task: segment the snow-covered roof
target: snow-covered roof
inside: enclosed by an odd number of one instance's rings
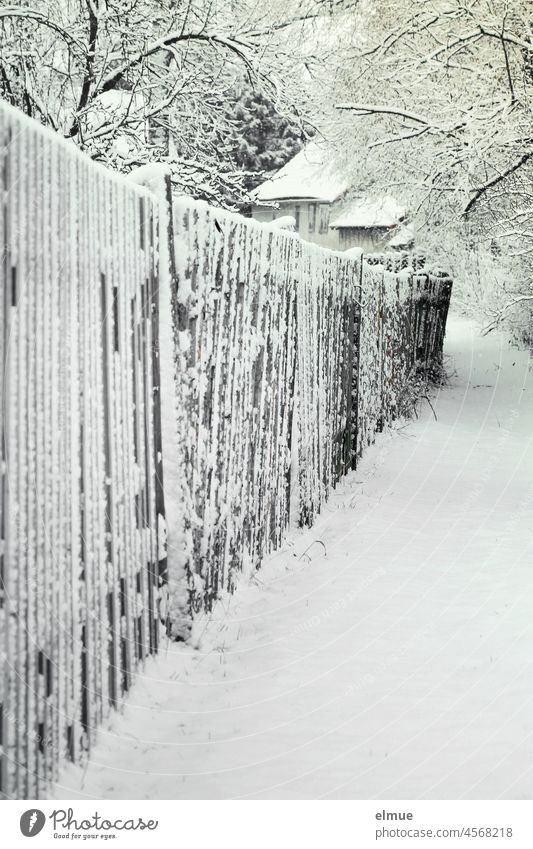
[[[360,198],[354,201],[329,225],[333,228],[360,228],[383,227],[392,227],[396,225],[405,217],[406,211],[391,195],[375,198]]]
[[[278,173],[255,189],[252,195],[256,201],[264,202],[285,199],[309,199],[327,202],[333,202],[347,190],[348,184],[344,178],[336,171],[331,162],[331,153],[325,144],[310,142],[307,146],[288,162]]]
[[[414,241],[414,232],[413,227],[409,225],[406,225],[399,228],[393,237],[389,240],[388,245],[391,247],[397,247],[410,246]]]

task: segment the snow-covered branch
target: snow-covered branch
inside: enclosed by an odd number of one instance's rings
[[[473,197],[469,201],[464,210],[465,217],[469,216],[482,197],[498,185],[517,172],[533,158],[533,151],[528,151],[520,157],[518,161],[514,163],[484,185],[476,190]]]
[[[31,116],[61,132],[96,159],[124,171],[130,162],[163,157],[177,164],[195,155],[206,171],[225,173],[235,169],[230,99],[238,99],[244,87],[251,86],[273,102],[279,115],[294,117],[303,127],[302,105],[307,95],[302,93],[301,76],[307,59],[320,62],[319,35],[311,35],[311,24],[318,34],[320,18],[329,22],[346,14],[345,1],[336,0],[327,6],[314,0],[274,0],[267,8],[253,0],[236,0],[231,6],[206,0],[87,0],[66,3],[55,0],[44,0],[36,5],[11,3],[0,10],[0,94]],[[225,188],[212,185],[213,198],[226,203]],[[293,37],[306,27],[306,39]],[[241,189],[238,200],[243,201],[247,193]]]
[[[383,105],[374,105],[362,103],[339,103],[334,106],[338,111],[350,111],[362,116],[366,116],[378,114],[395,116],[404,118],[413,122],[429,127],[432,125],[426,117],[398,107]]]
[[[49,16],[34,9],[22,7],[5,7],[0,9],[0,20],[15,19],[20,19],[29,20],[37,24],[47,28],[58,34],[68,44],[83,49],[83,43],[74,38],[70,32],[59,24]]]

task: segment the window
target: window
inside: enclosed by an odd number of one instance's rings
[[[295,205],[294,212],[295,224],[295,228],[297,232],[299,232],[300,222],[300,205]]]
[[[314,233],[316,228],[316,203],[310,203],[308,207],[308,213],[309,217],[308,222],[308,229],[309,233]]]
[[[321,204],[319,210],[319,234],[327,234],[329,226],[329,205]]]

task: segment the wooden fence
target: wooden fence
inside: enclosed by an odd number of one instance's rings
[[[137,666],[158,647],[162,619],[171,634],[184,636],[195,611],[209,610],[218,596],[234,589],[238,574],[256,569],[267,554],[280,545],[291,519],[311,526],[333,488],[386,423],[396,417],[406,385],[416,371],[428,372],[440,358],[451,282],[427,271],[423,257],[411,264],[403,257],[348,258],[300,241],[296,236],[187,200],[177,202],[172,213],[152,169],[149,190],[111,174],[14,109],[0,105],[0,218],[2,293],[0,300],[0,439],[2,455],[0,489],[0,797],[31,798],[42,796],[64,760],[83,761],[101,722],[130,686]],[[164,501],[172,505],[170,562],[174,603],[168,604]]]
[[[159,629],[158,598],[161,564],[158,555],[158,515],[163,513],[158,407],[153,400],[158,381],[157,252],[158,206],[150,194],[114,176],[13,109],[0,106],[0,231],[2,239],[2,295],[0,299],[0,379],[2,470],[0,486],[1,781],[0,795],[17,798],[37,798],[65,758],[78,761],[91,742],[98,724],[128,689],[140,660],[157,649]]]
[[[278,547],[292,518],[311,526],[330,492],[383,427],[398,415],[407,385],[416,373],[429,372],[440,359],[452,281],[426,271],[423,256],[408,266],[405,255],[381,255],[355,259],[318,248],[290,234],[185,199],[174,206],[174,243],[176,259],[176,379],[178,431],[173,460],[167,450],[165,460],[177,463],[181,476],[180,509],[171,522],[180,526],[178,549],[170,552],[171,585],[179,586],[184,572],[189,587],[186,608],[210,610],[214,600],[226,591],[231,592],[240,573],[256,569],[266,554]],[[298,491],[298,504],[291,503],[292,491]]]

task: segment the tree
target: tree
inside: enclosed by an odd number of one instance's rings
[[[447,262],[455,262],[457,274],[478,265],[469,255],[479,250],[494,267],[507,263],[508,279],[519,280],[519,292],[501,291],[502,303],[519,296],[525,304],[530,297],[533,244],[531,179],[533,175],[533,23],[529,1],[523,0],[387,0],[367,0],[361,10],[359,35],[331,83],[329,120],[338,128],[347,158],[357,162],[366,179],[395,189],[410,201],[429,247],[437,251],[448,242]],[[489,248],[494,241],[500,247],[498,257]]]
[[[280,114],[273,103],[264,93],[249,86],[244,86],[235,93],[235,99],[229,102],[226,112],[226,118],[231,127],[229,140],[232,158],[236,165],[244,174],[243,184],[248,193],[284,165],[299,152],[306,140],[312,132],[312,128],[301,121]]]
[[[252,0],[41,0],[20,0],[0,9],[0,90],[4,98],[73,141],[97,160],[124,171],[148,161],[169,161],[177,188],[212,201],[243,196],[243,175],[231,160],[231,127],[226,118],[227,95],[243,75],[273,102],[277,111],[290,113],[298,99],[298,80],[304,66],[315,63],[313,32],[324,18],[340,14],[344,5],[336,0],[275,0],[269,5]],[[291,37],[296,26],[301,37],[295,40]]]

